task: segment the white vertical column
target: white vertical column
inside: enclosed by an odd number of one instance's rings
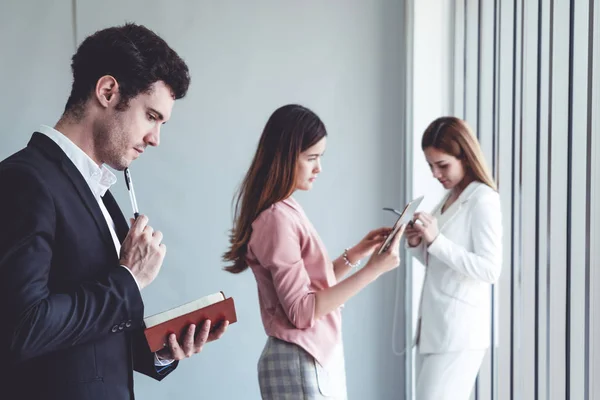
[[[569,282],[570,303],[569,338],[569,358],[570,366],[569,387],[571,399],[585,399],[586,371],[586,336],[585,332],[586,322],[586,252],[587,222],[586,209],[587,197],[586,180],[587,176],[588,104],[588,75],[589,1],[577,1],[571,4],[571,39],[570,77],[572,84],[571,123],[569,135],[570,146],[570,183],[569,187],[570,237]]]
[[[451,113],[454,93],[453,78],[454,71],[452,58],[454,21],[454,3],[443,0],[412,0],[408,6],[412,11],[412,58],[409,53],[409,68],[412,72],[412,86],[408,95],[408,112],[411,123],[407,140],[407,158],[411,167],[408,192],[410,198],[424,194],[425,198],[420,209],[431,210],[443,195],[443,189],[432,176],[421,149],[421,136],[428,124],[436,118]],[[407,301],[412,303],[411,311],[412,315],[409,321],[411,335],[406,339],[411,343],[415,332],[422,284],[424,277],[424,268],[415,260],[407,260],[407,268],[411,269],[412,284],[409,291]],[[412,380],[406,384],[414,388],[414,363],[411,362],[412,374],[408,374]],[[414,362],[414,349],[408,358]],[[414,389],[411,394],[414,399]]]
[[[590,200],[589,204],[590,220],[589,256],[590,274],[589,278],[590,284],[589,313],[590,321],[588,329],[589,345],[589,400],[600,400],[600,382],[597,378],[600,374],[600,271],[598,267],[600,263],[600,214],[600,163],[600,74],[600,37],[600,5],[598,1],[593,0],[593,28],[592,83],[592,104],[590,109],[593,110],[589,165],[590,177]]]

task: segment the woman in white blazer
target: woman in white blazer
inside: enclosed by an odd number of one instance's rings
[[[492,319],[491,288],[500,276],[502,261],[502,231],[500,198],[493,179],[487,167],[479,143],[465,122],[455,117],[441,117],[432,122],[423,134],[422,148],[433,175],[448,191],[432,213],[416,213],[414,222],[405,232],[410,252],[427,268],[421,297],[417,343],[416,400],[468,400],[486,350],[490,347]]]

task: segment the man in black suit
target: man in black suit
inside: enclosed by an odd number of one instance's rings
[[[160,380],[176,368],[178,361],[200,351],[205,342],[220,338],[227,326],[226,322],[211,332],[209,320],[197,329],[191,325],[181,343],[171,336],[167,347],[155,354],[150,351],[143,335],[143,304],[140,291],[154,280],[160,270],[166,250],[161,233],[150,226],[148,217],[143,215],[132,221],[130,228],[108,188],[116,181],[115,176],[105,165],[122,171],[149,146],[159,146],[161,125],[169,119],[175,100],[185,96],[190,80],[187,64],[159,37],[143,26],[129,24],[99,31],[84,40],[72,58],[73,86],[64,113],[54,128],[43,126],[32,137],[27,147],[0,163],[0,352],[0,397],[10,399],[105,399],[116,400],[133,399],[133,369]]]

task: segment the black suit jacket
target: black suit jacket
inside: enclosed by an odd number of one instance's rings
[[[143,302],[133,276],[121,266],[105,219],[95,198],[80,172],[55,142],[43,134],[34,133],[27,147],[0,163],[0,393],[9,395],[9,399],[122,400],[133,398],[133,369],[160,380],[176,367],[176,363],[159,374],[153,364],[153,357],[143,336]],[[122,242],[128,231],[128,225],[112,195],[108,191],[103,199],[115,223],[118,236]]]

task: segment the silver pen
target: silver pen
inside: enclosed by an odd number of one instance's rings
[[[125,180],[127,187],[134,214],[134,218],[135,216],[136,220],[139,215],[139,212],[135,195],[135,193],[132,181],[130,172],[128,168],[125,168],[124,172]]]

